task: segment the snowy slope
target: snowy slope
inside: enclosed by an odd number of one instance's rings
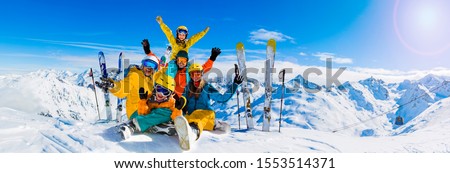
[[[243,116],[243,100],[239,99],[241,107],[238,111],[236,95],[226,104],[214,103],[217,118],[229,122],[234,130],[231,134],[218,134],[214,132],[205,132],[198,142],[198,147],[189,152],[449,152],[450,144],[447,126],[449,122],[446,117],[450,103],[447,99],[450,88],[443,77],[429,75],[418,81],[405,81],[401,83],[387,84],[381,79],[370,78],[352,82],[346,82],[341,86],[325,91],[324,87],[305,80],[300,74],[286,80],[286,88],[282,116],[282,133],[278,133],[281,90],[280,83],[275,80],[272,107],[272,128],[270,133],[261,132],[264,97],[264,84],[260,81],[252,92],[254,116],[257,124],[256,130],[246,131],[238,129],[238,113],[241,113],[241,128],[245,128],[245,120]],[[120,141],[116,132],[115,123],[103,124],[96,124],[97,116],[94,94],[88,73],[75,74],[65,71],[41,70],[30,74],[0,76],[0,94],[4,97],[0,101],[0,152],[182,152],[178,147],[178,138],[152,134],[143,134],[137,135],[126,141]],[[394,129],[391,123],[397,112],[412,115],[404,126]],[[396,105],[410,101],[421,95],[425,96],[397,111],[389,112]],[[103,94],[98,90],[99,105],[103,111]],[[213,84],[223,91],[225,83]],[[321,91],[311,93],[305,89]],[[112,104],[116,98],[112,96]]]
[[[325,132],[285,126],[279,134],[277,131],[263,132],[259,130],[247,131],[238,130],[233,125],[233,132],[229,134],[219,134],[212,132],[205,132],[190,152],[204,152],[211,153],[220,152],[231,153],[235,152],[248,153],[279,152],[283,153],[304,152],[422,152],[450,152],[450,135],[447,129],[434,128],[414,133],[396,136],[374,137],[356,137],[338,133]],[[120,141],[112,124],[94,124],[79,121],[33,115],[6,108],[0,108],[0,152],[23,152],[27,153],[42,152],[106,152],[111,153],[134,152],[142,153],[147,152],[162,152],[167,153],[182,152],[178,146],[177,137],[154,134],[138,134],[126,141]],[[440,125],[448,127],[448,119]],[[446,102],[445,106],[448,111],[450,103]]]
[[[421,132],[444,131],[450,132],[450,125],[449,127],[450,119],[450,111],[449,107],[450,103],[450,98],[446,98],[437,102],[433,104],[414,119],[409,122],[396,130],[396,134],[409,133],[415,132],[417,131]]]
[[[305,129],[311,129],[329,132],[339,130],[343,127],[369,119],[378,113],[387,109],[391,105],[395,103],[391,101],[381,100],[374,99],[376,98],[370,91],[370,87],[366,87],[358,82],[346,83],[346,92],[334,87],[328,92],[324,91],[324,88],[312,82],[306,81],[300,74],[286,83],[286,92],[284,102],[282,117],[282,126],[287,127],[299,127]],[[343,129],[341,133],[358,136],[365,135],[364,131],[371,131],[373,135],[384,135],[390,133],[391,125],[386,117],[381,117],[374,121],[369,121],[347,129]],[[237,112],[237,106],[236,95],[227,104],[223,104],[214,105],[216,110],[216,117],[225,120],[234,124],[238,124],[238,112],[242,117],[244,111],[242,99],[240,97],[240,104],[241,108]],[[264,97],[263,95],[264,89],[262,84],[258,91],[252,94],[255,99],[252,103],[254,118],[260,126],[262,121]],[[279,123],[279,116],[281,97],[281,89],[279,85],[275,85],[274,88],[280,88],[274,90],[272,106],[272,117],[273,121],[271,124],[273,128],[278,129]],[[365,102],[370,102],[371,108],[363,107],[357,104],[361,99]],[[241,117],[241,124],[245,127],[245,119]],[[354,91],[361,94],[353,97]],[[308,92],[308,90],[316,90],[320,92]],[[377,108],[376,112],[373,107]]]

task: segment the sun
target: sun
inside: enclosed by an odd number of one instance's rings
[[[444,0],[410,0],[406,1],[396,0],[393,15],[393,22],[395,31],[397,36],[404,46],[413,52],[420,55],[431,56],[438,55],[450,49],[450,1]]]

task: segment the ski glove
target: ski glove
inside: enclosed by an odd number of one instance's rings
[[[103,89],[105,91],[109,89],[114,88],[114,80],[110,78],[106,78],[100,77],[101,82],[95,81],[97,82],[95,82],[98,87]]]
[[[213,49],[212,47],[211,54],[211,55],[209,59],[213,61],[215,61],[217,57],[221,52],[220,48],[214,47]]]
[[[187,102],[185,97],[183,96],[180,97],[180,98],[176,100],[175,104],[175,108],[179,110],[181,110],[185,107],[186,103]]]
[[[235,74],[234,83],[238,84],[238,85],[242,83],[244,79],[242,75],[240,75],[238,67],[239,66],[235,64]]]
[[[163,21],[161,16],[157,16],[156,19],[156,21],[159,23],[157,24],[161,24]]]
[[[148,39],[144,39],[141,43],[143,46],[143,47],[145,54],[149,54],[151,52],[150,49],[150,45],[148,41]]]
[[[145,90],[142,86],[139,90],[139,96],[141,100],[145,99],[144,100],[148,99],[148,91],[147,91],[144,93]]]
[[[242,75],[236,75],[234,79],[234,83],[235,83],[239,85],[243,82],[244,79]]]

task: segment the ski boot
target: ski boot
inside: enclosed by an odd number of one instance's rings
[[[148,132],[156,134],[156,133],[161,134],[165,134],[169,136],[173,136],[177,134],[175,127],[173,123],[164,123],[162,124],[161,124],[154,126],[150,128],[149,128]]]
[[[221,121],[217,121],[216,119],[214,126],[214,131],[218,131],[226,133],[230,133],[231,131],[231,127],[228,123]]]
[[[188,122],[184,116],[177,116],[174,121],[176,130],[178,135],[180,148],[183,150],[187,151],[191,149],[191,143],[192,145],[196,138],[196,134],[194,133],[193,133],[192,129],[188,123]]]
[[[136,125],[132,122],[134,121],[129,121],[121,125],[119,129],[119,133],[121,134],[121,138],[124,140],[125,140],[131,137],[131,135],[135,133],[137,130]],[[135,120],[134,118],[133,120]]]

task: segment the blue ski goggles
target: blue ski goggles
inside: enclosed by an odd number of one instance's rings
[[[156,93],[160,93],[165,96],[170,96],[172,93],[173,92],[168,89],[160,85],[155,85],[154,90],[155,88]]]
[[[187,35],[188,33],[188,31],[181,29],[177,31],[179,32],[177,33]]]
[[[154,61],[149,59],[144,59],[146,60],[142,60],[142,64],[144,67],[151,68],[156,71],[158,68],[158,63]]]

